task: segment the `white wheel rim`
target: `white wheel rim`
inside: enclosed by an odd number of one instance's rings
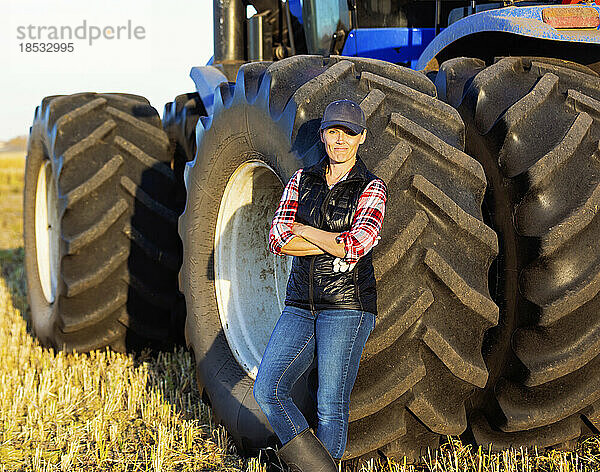
[[[215,235],[214,248],[215,290],[221,323],[232,352],[239,364],[251,378],[255,378],[261,359],[273,329],[284,306],[286,284],[293,258],[276,256],[268,251],[268,234],[271,220],[279,202],[284,185],[272,169],[262,161],[252,160],[243,164],[233,173],[226,186],[218,213]]]
[[[58,201],[50,161],[46,160],[40,168],[38,176],[36,189],[35,216],[36,254],[38,273],[44,297],[49,304],[54,303],[56,295],[58,274],[59,256],[58,252],[59,242],[58,207]]]

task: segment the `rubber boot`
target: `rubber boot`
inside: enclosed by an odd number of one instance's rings
[[[329,452],[309,427],[299,434],[283,446],[278,452],[279,458],[285,462],[291,472],[337,472],[338,468],[335,463]]]

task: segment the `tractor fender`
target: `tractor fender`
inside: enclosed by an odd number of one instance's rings
[[[213,115],[213,97],[215,89],[222,83],[228,83],[228,80],[224,73],[219,70],[218,68],[211,65],[201,66],[191,67],[190,76],[194,82],[197,91],[206,110],[208,116]]]
[[[557,8],[569,8],[578,7],[578,5],[569,6],[563,5],[544,5],[540,6],[514,7],[514,6],[491,10],[482,11],[464,18],[452,24],[441,32],[425,49],[419,58],[416,69],[422,70],[445,48],[461,38],[477,33],[488,32],[504,32],[529,37],[549,40],[582,43],[593,43],[600,44],[600,31],[596,29],[581,29],[557,30],[542,20],[542,13],[544,9]],[[586,5],[586,7],[600,11],[599,5]]]

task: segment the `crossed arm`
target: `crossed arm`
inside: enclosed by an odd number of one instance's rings
[[[291,231],[296,236],[281,248],[281,252],[288,255],[297,256],[315,255],[322,254],[326,252],[338,257],[343,258],[346,254],[345,246],[343,242],[339,243],[335,240],[339,233],[329,232],[298,223],[293,223]]]

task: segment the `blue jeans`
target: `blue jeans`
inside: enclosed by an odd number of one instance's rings
[[[346,446],[349,415],[350,394],[357,376],[360,358],[367,339],[374,327],[376,317],[370,312],[338,309],[315,311],[315,312],[286,305],[273,331],[262,359],[253,389],[254,397],[283,445],[310,426],[306,419],[292,400],[290,394],[293,385],[309,367],[316,355],[318,377],[316,434],[334,458],[341,458]]]

